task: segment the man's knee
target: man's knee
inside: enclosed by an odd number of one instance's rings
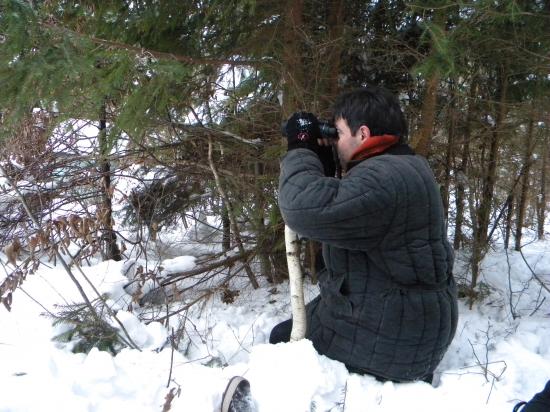
[[[550,411],[550,381],[548,381],[543,391],[537,394],[528,402],[522,402],[518,404],[514,407],[514,412],[518,411],[525,412],[545,412]]]
[[[272,330],[270,334],[269,343],[274,344],[286,342],[289,342],[292,328],[292,319],[289,319],[276,325]]]

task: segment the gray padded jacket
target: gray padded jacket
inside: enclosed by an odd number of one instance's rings
[[[323,256],[326,267],[319,275],[320,295],[307,306],[307,338],[311,340],[318,352],[343,363],[352,371],[363,372],[394,381],[408,381],[423,379],[432,374],[441,360],[455,333],[457,321],[456,287],[452,275],[453,253],[446,238],[442,204],[435,178],[425,159],[416,155],[405,145],[405,155],[391,154],[395,147],[383,154],[365,160],[356,165],[341,179],[324,177],[322,164],[315,153],[306,149],[292,150],[283,158],[279,186],[279,205],[286,224],[300,235],[323,243]]]

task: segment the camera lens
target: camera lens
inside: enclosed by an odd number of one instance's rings
[[[326,138],[336,140],[338,139],[337,131],[333,124],[327,121],[319,121],[319,127],[322,138]],[[286,126],[287,128],[287,121],[283,121],[281,124],[281,134],[286,137],[287,133]]]
[[[319,127],[321,134],[323,138],[336,139],[338,139],[338,135],[335,126],[328,122],[319,122]]]

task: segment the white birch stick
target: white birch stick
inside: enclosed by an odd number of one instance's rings
[[[303,288],[303,275],[301,271],[299,256],[299,242],[297,234],[285,224],[285,241],[289,279],[292,314],[292,328],[290,340],[295,341],[301,340],[305,337],[306,329],[306,315]]]

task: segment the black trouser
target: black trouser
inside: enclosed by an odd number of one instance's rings
[[[548,381],[545,387],[541,392],[536,394],[528,403],[522,402],[516,405],[513,410],[514,412],[518,411],[525,412],[546,412],[550,411],[550,381]],[[523,408],[520,407],[523,406]]]
[[[269,342],[270,344],[285,343],[290,341],[290,338],[292,326],[292,319],[288,319],[276,325],[272,330],[270,334]],[[380,382],[393,381],[390,379],[381,377],[373,374],[367,371],[357,368],[351,366],[345,365],[350,373],[356,373],[362,375],[367,374],[374,377]],[[432,384],[433,378],[433,374],[429,374],[420,380]]]

